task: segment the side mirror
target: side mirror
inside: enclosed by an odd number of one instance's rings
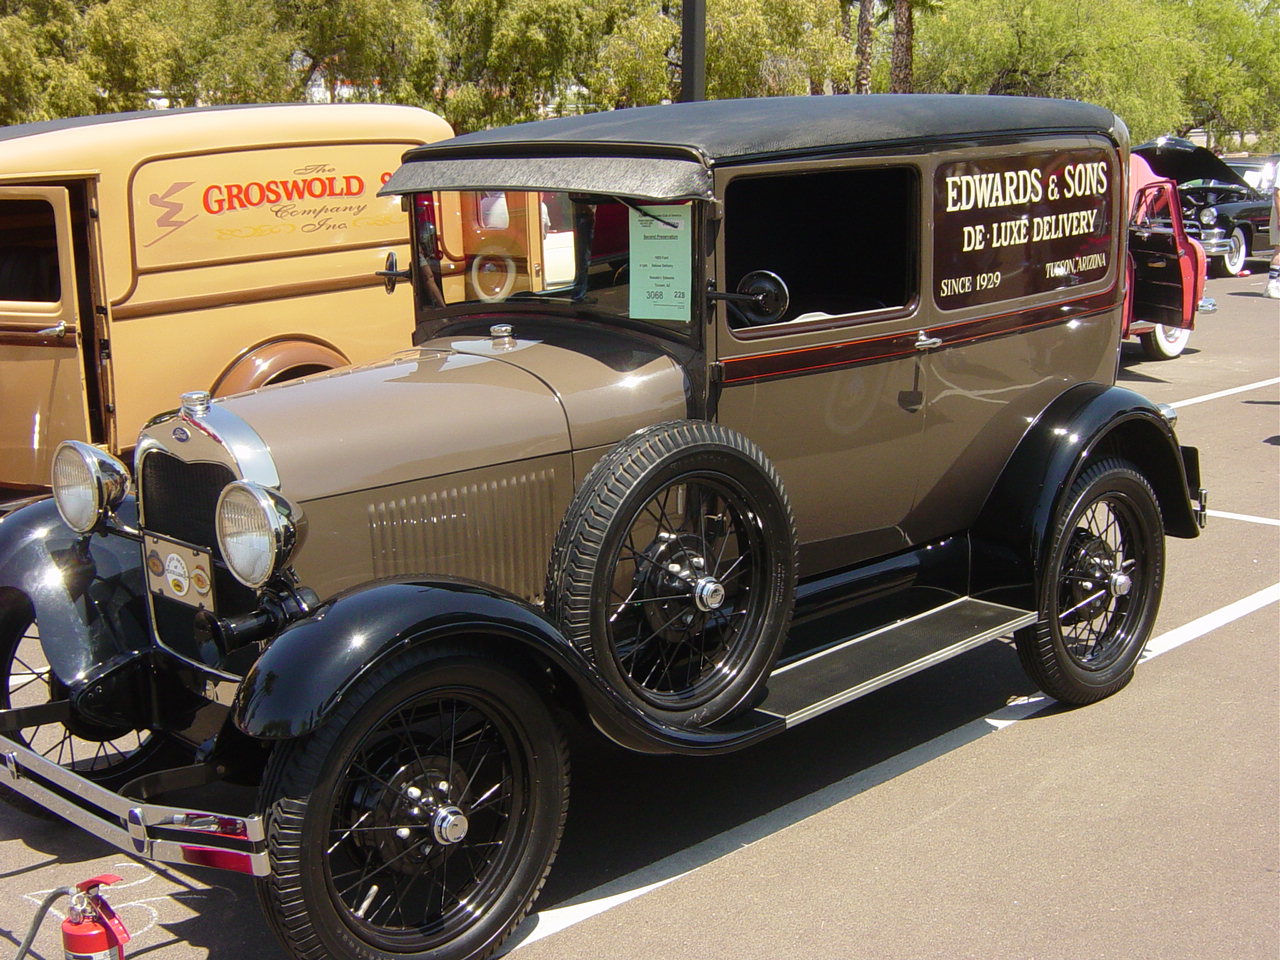
[[[742,319],[743,323],[754,326],[776,322],[787,310],[790,302],[789,291],[781,277],[771,271],[757,270],[743,276],[735,293],[728,293],[709,290],[707,296],[713,300],[723,300],[729,302],[731,311]]]
[[[409,280],[411,275],[409,270],[398,270],[397,254],[393,251],[388,253],[385,263],[385,269],[376,271],[376,275],[384,278],[384,287],[388,294],[393,293],[399,281],[404,280]]]
[[[736,302],[738,309],[748,323],[754,326],[772,323],[780,319],[789,307],[790,300],[788,287],[779,275],[768,270],[757,270],[744,275],[737,287],[737,292],[750,299]]]

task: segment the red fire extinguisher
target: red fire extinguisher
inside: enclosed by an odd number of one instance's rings
[[[121,881],[120,876],[102,875],[77,884],[69,915],[62,925],[64,960],[125,960],[124,944],[131,939],[128,931],[100,892],[99,887]]]

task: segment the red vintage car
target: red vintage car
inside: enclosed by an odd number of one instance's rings
[[[1199,242],[1188,236],[1184,228],[1177,186],[1174,181],[1157,177],[1145,159],[1135,154],[1130,157],[1130,183],[1129,256],[1123,337],[1138,337],[1148,357],[1159,360],[1174,359],[1183,352],[1192,332],[1196,313],[1216,313],[1216,302],[1205,298],[1206,252]]]

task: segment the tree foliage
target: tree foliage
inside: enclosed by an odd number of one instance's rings
[[[680,86],[680,0],[204,0],[0,0],[0,124],[142,107],[160,98],[176,106],[315,98],[407,102],[438,110],[461,131],[568,111],[648,104],[676,98]],[[1215,136],[1280,127],[1280,0],[949,0],[707,0],[707,95],[712,98],[877,90],[1040,95],[1086,99],[1108,106],[1124,117],[1137,137],[1207,125]]]

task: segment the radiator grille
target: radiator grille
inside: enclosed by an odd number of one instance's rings
[[[218,498],[223,488],[237,478],[229,468],[220,464],[204,462],[186,462],[163,451],[153,451],[143,461],[139,491],[144,527],[150,532],[200,546],[216,547],[215,511]]]
[[[462,577],[498,586],[532,600],[540,599],[551,544],[558,519],[554,496],[555,469],[544,469],[493,480],[446,486],[371,504],[368,509],[374,575],[380,577],[424,573]]]
[[[224,617],[242,615],[255,609],[257,600],[255,592],[236,581],[223,562],[217,545],[215,516],[218,497],[225,486],[237,478],[225,465],[206,462],[187,462],[162,451],[153,451],[145,456],[142,464],[139,492],[144,531],[209,549],[213,557],[213,592],[218,615]],[[195,608],[151,593],[149,599],[159,640],[163,645],[194,661],[217,666],[223,652],[210,647],[198,648],[194,636]]]

